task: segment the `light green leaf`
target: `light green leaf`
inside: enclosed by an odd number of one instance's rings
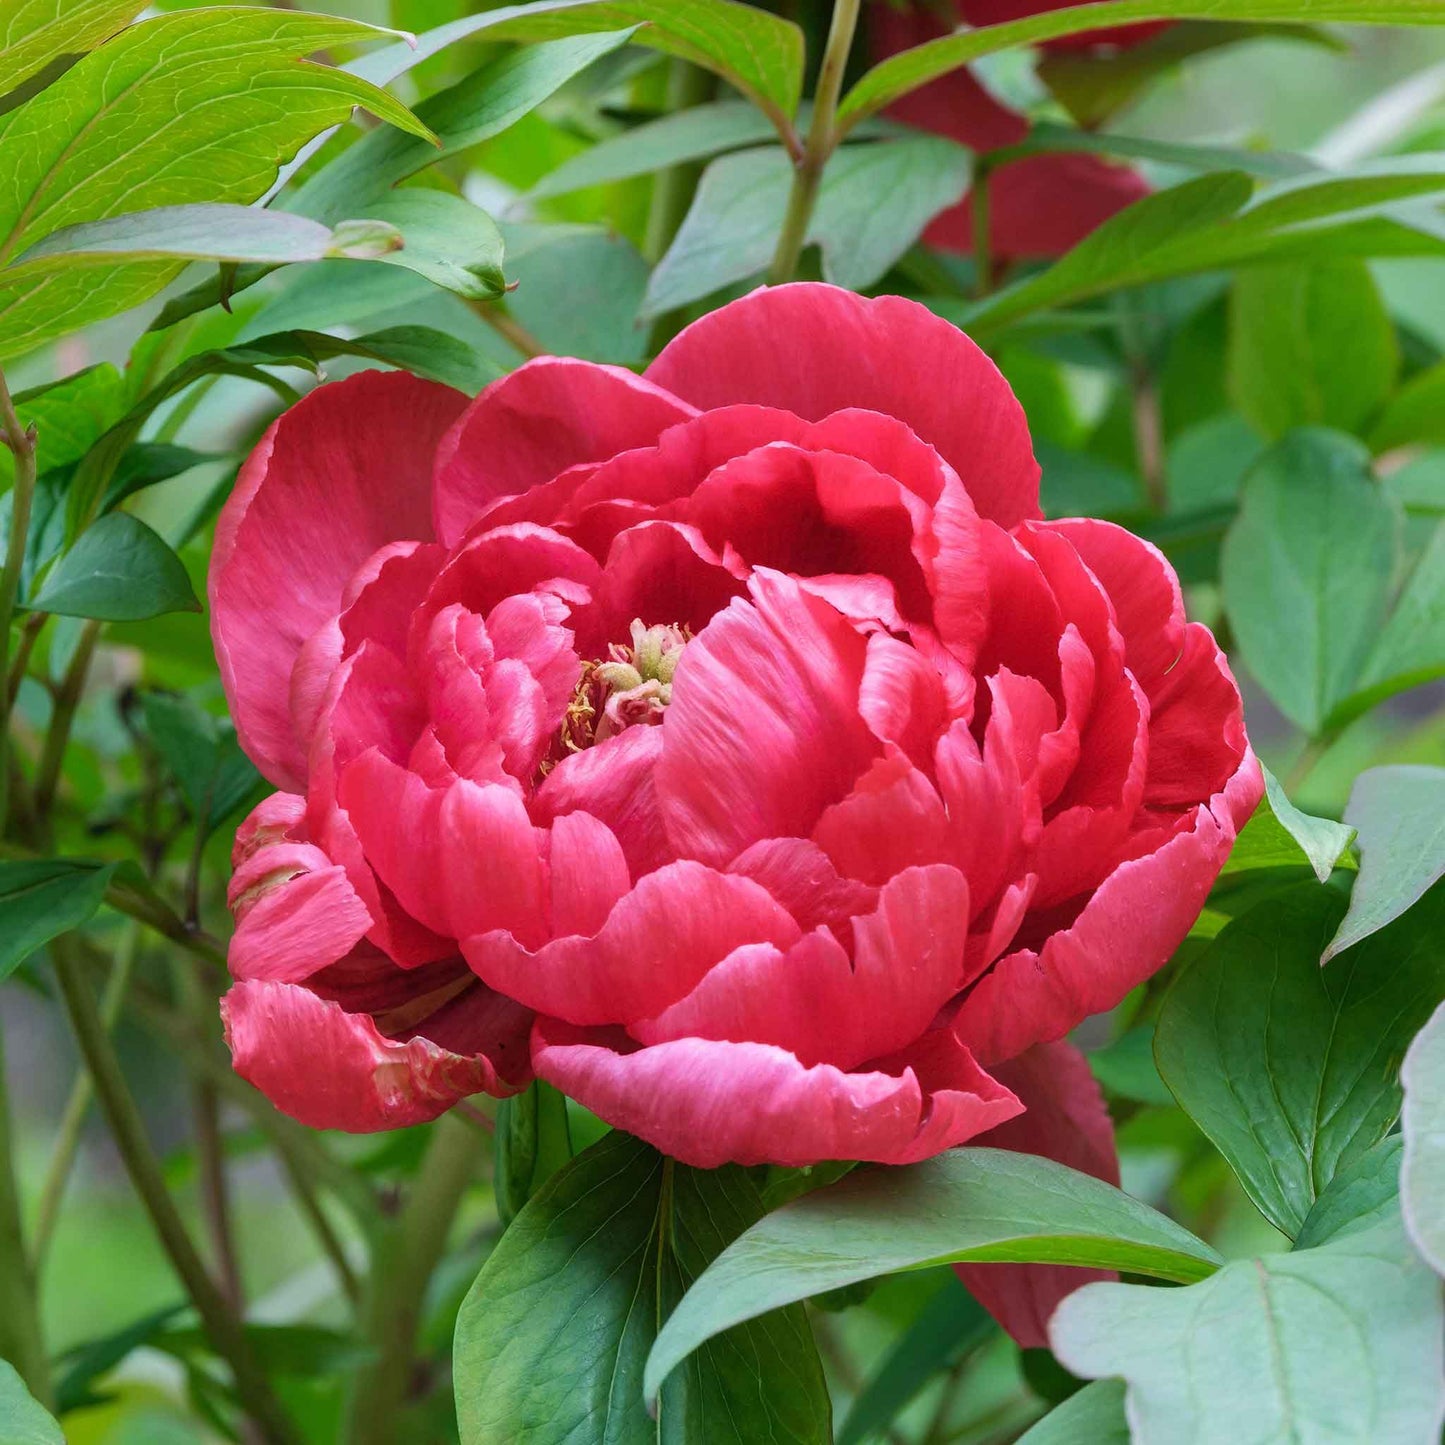
[[[1409,446],[1445,446],[1445,361],[1441,361],[1411,377],[1392,398],[1370,435],[1370,448],[1376,455]]]
[[[1405,1057],[1402,1075],[1405,1097],[1403,1116],[1404,1153],[1400,1185],[1405,1224],[1414,1245],[1437,1272],[1445,1275],[1445,1005],[1441,1006],[1413,1041]]]
[[[1356,830],[1350,825],[1304,813],[1289,801],[1279,780],[1265,768],[1266,795],[1238,837],[1220,877],[1282,867],[1309,866],[1321,883],[1327,882],[1335,867],[1351,865],[1348,851]]]
[[[1236,276],[1231,292],[1227,378],[1234,405],[1267,437],[1276,438],[1295,426],[1323,425],[1358,434],[1392,392],[1401,364],[1393,324],[1367,266],[1360,260],[1342,259],[1311,265],[1264,265],[1245,269]]]
[[[1098,3],[1064,7],[1003,24],[962,31],[896,54],[868,71],[845,96],[839,112],[840,123],[847,126],[884,108],[903,95],[985,55],[1092,30],[1139,21],[1166,19],[1324,24],[1333,22],[1390,25],[1445,24],[1445,13],[1435,0],[1102,0]]]
[[[1043,1158],[995,1149],[962,1147],[913,1166],[854,1173],[834,1186],[811,1193],[767,1216],[722,1253],[697,1282],[667,1322],[648,1361],[645,1390],[652,1400],[674,1367],[706,1341],[736,1324],[823,1292],[895,1272],[954,1262],[1042,1262],[1116,1269],[1181,1281],[1203,1279],[1218,1266],[1218,1255],[1181,1226],[1103,1182]]]
[[[58,935],[83,926],[99,908],[115,866],[64,859],[0,861],[0,979],[6,978],[29,956]]]
[[[1322,969],[1319,957],[1345,909],[1338,891],[1311,882],[1275,893],[1231,923],[1177,978],[1165,999],[1154,1039],[1160,1073],[1187,1112],[1227,1158],[1257,1206],[1284,1234],[1297,1236],[1312,1206],[1337,1172],[1371,1147],[1394,1123],[1401,1099],[1395,1072],[1406,1045],[1445,991],[1445,960],[1437,944],[1445,918],[1445,890],[1436,890],[1397,923],[1365,940]]]
[[[186,571],[175,552],[150,528],[127,512],[114,512],[102,517],[87,529],[51,569],[29,607],[33,611],[111,621],[138,621],[175,611],[201,611]]]
[[[107,362],[77,373],[57,383],[21,392],[15,398],[16,412],[23,426],[35,425],[37,435],[36,465],[40,476],[78,460],[125,409],[126,381],[118,369]],[[0,484],[8,487],[13,478],[13,459],[8,449],[0,446]]]
[[[1016,1445],[1131,1445],[1131,1437],[1125,1413],[1125,1388],[1122,1380],[1102,1379],[1090,1384],[1059,1405],[1020,1438]]]
[[[1107,1046],[1090,1051],[1087,1056],[1090,1069],[1110,1095],[1150,1106],[1172,1106],[1175,1099],[1160,1077],[1153,1055],[1153,1024],[1143,1024],[1131,1028]]]
[[[642,1365],[655,1337],[660,1315],[727,1242],[758,1219],[762,1207],[744,1169],[694,1170],[672,1163],[635,1139],[613,1132],[557,1173],[513,1221],[484,1265],[459,1314],[453,1352],[462,1445],[561,1445],[586,1439],[617,1445],[822,1445],[831,1438],[827,1393],[806,1318],[799,1306],[732,1332],[667,1388],[656,1421],[649,1418],[642,1399]]]
[[[29,1393],[17,1371],[6,1361],[0,1359],[0,1439],[8,1445],[65,1445],[64,1436],[59,1425]]]
[[[1297,1445],[1381,1445],[1385,1441],[1424,1445],[1437,1437],[1445,1398],[1441,1293],[1437,1281],[1408,1246],[1397,1218],[1338,1238],[1320,1248],[1233,1262],[1205,1282],[1178,1291],[1105,1283],[1088,1285],[1061,1302],[1049,1331],[1055,1352],[1069,1370],[1089,1378],[1123,1376],[1127,1383],[1127,1413],[1135,1445],[1171,1445],[1187,1440],[1209,1445],[1246,1441],[1290,1441]]]
[[[6,265],[56,229],[123,213],[200,202],[250,202],[262,194],[276,173],[278,161],[362,104],[388,122],[420,132],[424,129],[397,100],[350,74],[301,59],[328,46],[366,40],[380,33],[364,24],[298,12],[216,8],[161,15],[125,30],[0,122],[0,147],[11,161],[0,176],[0,263]],[[182,263],[170,260],[121,262],[111,268],[56,271],[37,280],[0,285],[0,356],[16,354],[50,337],[142,301],[174,275]]]
[[[1295,154],[1187,144],[1119,134],[1076,129],[1053,122],[1041,121],[1032,126],[1024,143],[1010,149],[1010,154],[1085,152],[1203,171],[1238,171],[1257,176],[1278,179],[1323,174],[1321,166],[1307,157]],[[1122,54],[1133,55],[1133,49]]]
[[[1372,479],[1366,449],[1349,437],[1307,428],[1289,434],[1259,460],[1244,482],[1240,511],[1225,538],[1220,562],[1224,602],[1245,665],[1286,716],[1313,736],[1322,732],[1337,705],[1355,692],[1385,617],[1399,555],[1401,522],[1398,508]]]
[[[507,286],[502,270],[503,242],[495,223],[487,213],[460,196],[426,187],[399,189],[366,204],[367,219],[395,228],[404,242],[400,247],[376,256],[376,260],[416,272],[445,289],[472,301],[499,297]]]
[[[0,97],[62,56],[83,54],[120,30],[145,7],[137,0],[0,0]]]
[[[1345,821],[1356,829],[1361,862],[1344,921],[1319,960],[1325,964],[1339,953],[1391,923],[1412,907],[1445,872],[1445,768],[1396,764],[1369,769],[1356,779],[1345,812]]]
[[[1402,1140],[1400,1134],[1390,1134],[1338,1172],[1310,1210],[1295,1242],[1296,1251],[1318,1247],[1346,1233],[1372,1227],[1398,1215],[1399,1208]]]
[[[825,279],[858,290],[878,280],[910,247],[933,217],[959,201],[967,188],[970,170],[969,152],[942,138],[918,134],[846,147],[834,155],[826,169],[806,241],[821,249]],[[781,147],[737,152],[714,161],[705,172],[691,208],[669,251],[652,273],[644,314],[658,315],[764,271],[772,256],[787,202],[794,167]]]

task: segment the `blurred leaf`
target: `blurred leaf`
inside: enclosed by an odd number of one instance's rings
[[[176,554],[158,534],[129,513],[114,512],[97,519],[53,566],[28,608],[33,611],[111,621],[141,620],[173,611],[201,611],[185,569]]]
[[[17,1371],[6,1361],[0,1359],[0,1439],[7,1445],[66,1445],[59,1423],[30,1395]]]
[[[137,0],[0,0],[0,97],[59,57],[85,53],[127,25],[145,7]]]
[[[264,191],[282,158],[326,125],[344,119],[360,103],[391,124],[422,131],[405,107],[370,84],[345,72],[300,61],[324,47],[374,38],[379,32],[360,23],[297,12],[236,8],[198,10],[159,16],[133,26],[82,60],[32,100],[0,120],[0,144],[12,163],[0,192],[0,264],[8,263],[41,239],[64,226],[108,218],[122,212],[196,202],[251,201]],[[182,262],[136,260],[98,271],[90,266],[0,285],[0,356],[16,354],[60,333],[140,302],[172,278]]]
[[[249,1322],[243,1328],[259,1366],[270,1374],[289,1376],[323,1376],[340,1374],[364,1366],[374,1358],[374,1351],[358,1343],[353,1335],[319,1326],[306,1324],[265,1324]],[[163,1329],[146,1343],[181,1358],[213,1354],[214,1350],[205,1331],[197,1327]]]
[[[970,176],[969,152],[952,142],[919,133],[894,140],[869,142],[843,148],[828,163],[806,240],[822,250],[825,279],[859,290],[877,281],[917,239],[932,218],[962,198]],[[703,175],[692,206],[670,249],[652,273],[644,314],[656,316],[764,271],[771,260],[788,200],[794,166],[780,147],[738,152],[713,161]]]
[[[1401,363],[1393,325],[1367,266],[1362,261],[1344,259],[1312,265],[1266,265],[1244,269],[1235,278],[1231,292],[1228,380],[1235,405],[1265,437],[1276,438],[1296,426],[1323,425],[1358,434],[1392,392]]]
[[[367,219],[394,227],[405,243],[373,259],[415,272],[447,290],[473,301],[499,297],[507,286],[502,272],[503,244],[493,218],[463,197],[428,188],[404,188],[366,202]]]
[[[1131,1445],[1131,1437],[1124,1409],[1125,1387],[1121,1379],[1101,1379],[1090,1384],[1053,1409],[1040,1421],[1019,1438],[1018,1445]]]
[[[1445,446],[1445,362],[1441,362],[1413,376],[1392,399],[1369,435],[1371,449],[1377,454],[1412,445]]]
[[[1381,1140],[1347,1166],[1339,1171],[1313,1205],[1302,1226],[1295,1245],[1296,1250],[1314,1248],[1346,1233],[1373,1226],[1398,1215],[1399,1205],[1402,1141],[1399,1134],[1391,1134]]]
[[[563,1168],[519,1214],[483,1266],[458,1318],[453,1358],[462,1445],[538,1445],[605,1438],[614,1445],[640,1445],[663,1438],[706,1445],[751,1445],[764,1439],[782,1445],[822,1445],[831,1438],[828,1397],[805,1315],[798,1306],[731,1333],[717,1348],[703,1353],[663,1394],[659,1423],[648,1418],[641,1392],[643,1363],[664,1311],[730,1240],[758,1219],[762,1209],[745,1170],[736,1167],[703,1171],[675,1164],[635,1139],[615,1132]]]
[[[1399,1110],[1398,1064],[1409,1040],[1445,992],[1445,958],[1437,943],[1445,918],[1445,888],[1431,893],[1410,913],[1320,968],[1319,957],[1345,910],[1338,891],[1308,883],[1274,894],[1226,927],[1202,955],[1182,970],[1167,994],[1157,1027],[1154,1050],[1161,1074],[1184,1108],[1227,1158],[1256,1205],[1282,1231],[1295,1238],[1315,1200],[1338,1172],[1383,1137]]]
[[[1154,1025],[1144,1024],[1130,1029],[1109,1045],[1089,1052],[1087,1056],[1090,1069],[1110,1095],[1150,1106],[1172,1106],[1175,1099],[1160,1077],[1153,1055]]]
[[[1103,1182],[1046,1159],[997,1149],[965,1146],[912,1166],[855,1172],[836,1185],[808,1195],[767,1216],[728,1248],[697,1282],[668,1321],[647,1363],[646,1391],[651,1400],[672,1369],[700,1345],[729,1327],[822,1292],[894,1272],[951,1262],[1039,1262],[1122,1269],[1170,1280],[1203,1279],[1218,1266],[1218,1255],[1181,1226]]]
[[[504,1226],[509,1224],[527,1203],[574,1155],[568,1124],[567,1100],[555,1088],[536,1080],[524,1092],[499,1101],[496,1114],[494,1179],[498,1214]]]
[[[1220,877],[1284,867],[1308,866],[1321,883],[1327,882],[1335,867],[1349,866],[1348,850],[1355,836],[1354,826],[1312,816],[1293,806],[1277,778],[1265,768],[1266,793],[1252,817],[1242,829]]]
[[[1320,430],[1299,430],[1287,436],[1263,456],[1246,478],[1239,514],[1226,535],[1220,564],[1224,601],[1243,662],[1283,713],[1312,736],[1321,733],[1336,706],[1354,691],[1384,620],[1399,551],[1400,520],[1397,508],[1370,476],[1368,452],[1349,437]]]
[[[1319,961],[1323,963],[1396,920],[1416,903],[1445,873],[1445,768],[1399,765],[1373,768],[1356,777],[1345,812],[1345,821],[1356,829],[1361,861],[1346,915]]]
[[[10,975],[21,962],[58,935],[83,926],[99,908],[116,866],[62,859],[0,861],[0,980]]]
[[[1065,1299],[1053,1317],[1050,1338],[1067,1368],[1087,1377],[1123,1376],[1127,1383],[1128,1416],[1135,1445],[1173,1445],[1176,1441],[1289,1440],[1299,1445],[1373,1445],[1434,1440],[1445,1403],[1441,1292],[1437,1281],[1408,1247],[1397,1217],[1311,1250],[1233,1261],[1210,1279],[1180,1291],[1121,1284],[1092,1284]]]
[[[883,1435],[887,1427],[941,1371],[951,1368],[997,1329],[989,1314],[954,1280],[949,1281],[921,1308],[857,1394],[836,1436],[836,1445],[859,1445]]]
[[[1413,1041],[1406,1055],[1402,1075],[1405,1097],[1403,1116],[1404,1153],[1400,1186],[1406,1228],[1415,1246],[1438,1273],[1445,1274],[1445,1006],[1440,1007]]]
[[[190,811],[203,836],[207,835],[238,807],[260,782],[260,776],[241,750],[233,726],[208,714],[188,698],[153,692],[145,694],[142,702],[147,728],[157,748],[179,784]]]
[[[1010,148],[1010,155],[1025,154],[1082,152],[1203,171],[1235,171],[1275,179],[1325,174],[1321,166],[1307,157],[1289,153],[1199,145],[1072,128],[1055,122],[1041,121],[1034,124],[1020,146]],[[1131,56],[1144,47],[1133,47],[1120,56]],[[1175,33],[1176,27],[1156,38],[1162,39]],[[1252,31],[1254,27],[1236,27]]]
[[[96,1383],[126,1359],[133,1351],[150,1342],[172,1321],[190,1307],[186,1304],[176,1304],[145,1316],[119,1330],[68,1350],[62,1358],[65,1369],[56,1386],[57,1409],[63,1414],[91,1406],[105,1399],[94,1388]]]

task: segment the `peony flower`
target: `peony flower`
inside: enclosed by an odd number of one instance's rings
[[[1025,157],[997,166],[988,177],[990,253],[1001,260],[1055,257],[1064,254],[1106,220],[1150,192],[1145,180],[1135,169],[1083,152],[1056,152]],[[960,68],[902,97],[887,112],[897,120],[958,142],[980,155],[1023,143],[1030,130],[1027,118],[994,98],[967,68]],[[901,8],[891,0],[877,0],[872,9],[870,38],[875,62],[947,34],[951,27],[930,7],[913,2]],[[975,227],[971,195],[933,220],[923,238],[928,245],[965,255],[974,251]],[[1043,0],[953,0],[958,19],[973,25],[996,24],[1063,7]],[[1138,44],[1169,24],[1152,22],[1089,32],[1046,42],[1044,48],[1091,52]]]
[[[1040,521],[1037,470],[1023,413],[994,366],[967,337],[920,306],[811,284],[759,290],[685,329],[642,376],[580,361],[543,357],[499,380],[475,400],[402,373],[367,373],[318,389],[279,419],[250,458],[220,520],[210,583],[214,638],[234,719],[249,754],[279,789],[239,831],[226,1027],[238,1070],[303,1122],[362,1131],[429,1119],[469,1093],[514,1091],[535,1072],[606,1120],[691,1165],[917,1160],[1004,1126],[998,1140],[1073,1158],[1083,1136],[1109,1141],[1107,1116],[1067,1032],[1158,970],[1186,933],[1262,788],[1230,670],[1208,630],[1185,619],[1175,574],[1154,547],[1103,521]],[[1090,1168],[1108,1171],[1112,1143],[1092,1149]]]

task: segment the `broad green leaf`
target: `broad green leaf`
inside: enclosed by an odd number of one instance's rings
[[[472,396],[502,374],[502,369],[475,351],[464,341],[448,333],[424,326],[398,326],[346,339],[311,332],[301,333],[317,357],[348,355],[369,358],[438,381]]]
[[[1445,890],[1434,890],[1407,915],[1320,968],[1319,958],[1346,906],[1338,891],[1309,882],[1271,895],[1225,928],[1203,954],[1182,970],[1165,999],[1154,1039],[1160,1073],[1184,1108],[1227,1158],[1257,1206],[1283,1233],[1295,1238],[1315,1201],[1338,1171],[1373,1145],[1392,1126],[1399,1109],[1398,1065],[1408,1041],[1445,992],[1445,961],[1437,942],[1445,918]]]
[[[845,147],[827,165],[807,240],[821,249],[825,279],[858,290],[876,282],[911,246],[932,218],[960,200],[967,188],[971,164],[967,150],[941,138],[919,134]],[[764,271],[771,259],[787,204],[794,167],[781,147],[738,152],[716,160],[705,170],[692,206],[669,251],[653,272],[645,308],[646,315],[658,315]]]
[[[617,1445],[654,1445],[822,1445],[831,1438],[827,1393],[806,1318],[798,1306],[734,1331],[701,1356],[663,1394],[657,1421],[649,1418],[642,1399],[643,1366],[663,1313],[724,1245],[758,1219],[762,1207],[744,1169],[694,1170],[673,1163],[638,1141],[614,1132],[566,1166],[522,1209],[484,1265],[457,1318],[454,1372],[462,1445],[557,1445],[586,1439]]]
[[[1400,1134],[1392,1134],[1381,1140],[1339,1172],[1316,1201],[1305,1220],[1294,1246],[1296,1251],[1314,1248],[1346,1233],[1370,1227],[1399,1215],[1402,1140]]]
[[[996,1327],[987,1312],[954,1280],[948,1280],[919,1311],[856,1396],[836,1436],[836,1445],[858,1445],[882,1437],[888,1426],[942,1370],[949,1369],[988,1337]]]
[[[99,518],[53,566],[29,606],[33,611],[110,621],[131,621],[155,617],[169,612],[201,610],[185,569],[173,550],[157,533],[129,513],[114,512]]]
[[[0,1359],[0,1438],[8,1445],[65,1445],[64,1436],[58,1423],[29,1393],[17,1371],[6,1361]]]
[[[830,1188],[812,1193],[767,1216],[728,1248],[692,1288],[667,1323],[647,1364],[646,1390],[652,1400],[672,1370],[696,1348],[728,1328],[816,1294],[899,1271],[957,1262],[1041,1262],[1117,1269],[1185,1282],[1212,1274],[1219,1261],[1215,1251],[1173,1221],[1106,1184],[1046,1159],[997,1149],[963,1147],[913,1166],[856,1172]]]
[[[145,8],[136,0],[0,0],[0,97],[60,57],[85,53],[122,28]]]
[[[1414,445],[1445,446],[1445,362],[1441,362],[1413,376],[1391,400],[1369,435],[1371,449],[1378,454]]]
[[[1415,1246],[1438,1273],[1445,1274],[1445,1006],[1440,1007],[1417,1036],[1407,1052],[1402,1072],[1405,1100],[1403,1115],[1404,1155],[1400,1182],[1402,1206],[1406,1227]]]
[[[1397,764],[1370,769],[1356,778],[1345,812],[1346,822],[1356,829],[1361,863],[1343,922],[1321,957],[1322,963],[1393,922],[1414,905],[1445,872],[1445,768]]]
[[[728,99],[679,110],[603,140],[570,159],[542,179],[528,194],[535,200],[648,174],[679,164],[706,159],[727,151],[764,144],[776,137],[772,124],[751,103]]]
[[[1305,428],[1288,435],[1261,458],[1245,480],[1239,514],[1226,535],[1220,562],[1224,602],[1243,662],[1283,713],[1312,736],[1322,732],[1335,708],[1356,689],[1385,617],[1400,544],[1399,510],[1370,476],[1368,455],[1362,445],[1343,435]]]
[[[1336,1238],[1320,1248],[1232,1262],[1210,1279],[1180,1291],[1107,1283],[1089,1285],[1062,1301],[1049,1330],[1055,1352],[1067,1368],[1086,1377],[1124,1376],[1133,1445],[1174,1445],[1178,1442],[1289,1441],[1297,1445],[1375,1445],[1433,1441],[1438,1434],[1445,1394],[1440,1284],[1409,1247],[1397,1217],[1380,1225]]]
[[[120,372],[108,363],[99,364],[56,383],[19,393],[14,400],[22,425],[34,425],[37,433],[36,465],[41,475],[77,461],[124,410],[127,384]],[[7,448],[0,447],[0,483],[8,487],[13,477],[13,460]]]
[[[507,1226],[528,1202],[573,1156],[565,1097],[543,1082],[535,1081],[526,1091],[501,1101],[496,1114],[494,1184],[499,1218]]]
[[[84,925],[99,908],[114,870],[113,865],[59,859],[0,862],[0,979],[8,977],[23,960],[57,936]]]
[[[1296,154],[1196,145],[1073,128],[1044,120],[1035,124],[1019,147],[1010,147],[1010,154],[1081,152],[1138,160],[1201,171],[1236,171],[1273,179],[1322,174],[1322,167],[1307,157]]]
[[[1235,278],[1231,292],[1228,380],[1233,402],[1264,436],[1275,439],[1296,426],[1320,425],[1358,434],[1393,391],[1401,363],[1392,321],[1366,264],[1358,260],[1343,259],[1312,265],[1266,265],[1244,269]]]
[[[839,112],[840,124],[847,126],[886,107],[901,96],[985,55],[1083,32],[1138,21],[1166,19],[1324,24],[1333,22],[1382,25],[1445,24],[1445,13],[1435,0],[1101,0],[1097,3],[1065,7],[1008,23],[962,31],[896,54],[868,71],[845,96]]]
[[[233,726],[205,712],[191,698],[152,692],[142,698],[147,729],[157,749],[177,781],[197,827],[205,837],[245,800],[260,781],[260,776],[241,750]]]
[[[52,85],[0,121],[0,144],[11,163],[0,177],[0,265],[8,264],[47,235],[63,227],[134,211],[199,202],[249,202],[263,194],[282,160],[312,136],[362,105],[393,125],[425,131],[399,102],[354,75],[301,60],[322,48],[374,38],[379,32],[363,24],[299,12],[215,8],[161,15],[129,28],[72,67]],[[184,263],[169,260],[121,262],[100,272],[90,267],[53,272],[36,281],[0,285],[0,357],[16,354],[60,333],[138,303],[163,285]]]
[[[416,272],[445,289],[470,300],[487,300],[501,295],[507,286],[502,272],[503,244],[495,223],[488,214],[462,197],[434,189],[417,187],[397,190],[366,203],[367,219],[395,228],[404,244],[376,255],[375,260]]]
[[[1102,1379],[1089,1384],[1054,1409],[1020,1438],[1017,1445],[1131,1445],[1131,1437],[1125,1411],[1125,1386],[1120,1379]]]
[[[1266,795],[1239,835],[1220,877],[1283,867],[1309,866],[1321,883],[1327,882],[1335,867],[1351,865],[1348,851],[1356,833],[1351,825],[1306,814],[1291,803],[1278,779],[1265,768]]]
[[[1087,1057],[1091,1071],[1110,1095],[1151,1106],[1173,1106],[1174,1098],[1160,1077],[1153,1055],[1153,1024],[1142,1024],[1130,1029],[1106,1047],[1090,1051]]]

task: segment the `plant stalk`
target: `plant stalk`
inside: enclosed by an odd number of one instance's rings
[[[90,668],[102,624],[94,619],[85,623],[55,698],[55,709],[46,737],[36,775],[35,794],[35,810],[42,822],[47,818],[57,790],[75,716]]]
[[[8,1092],[5,1084],[3,1037],[0,1037],[0,1357],[12,1363],[32,1395],[44,1405],[52,1399],[49,1368],[39,1318],[34,1271],[26,1250],[14,1164],[12,1126]]]
[[[23,567],[36,480],[36,435],[34,427],[22,427],[3,373],[0,370],[0,439],[11,451],[15,463],[9,535],[3,568],[0,572],[0,678],[6,681],[0,701],[0,836],[4,833],[9,811],[9,742],[11,698],[8,682],[11,664],[11,629]]]

